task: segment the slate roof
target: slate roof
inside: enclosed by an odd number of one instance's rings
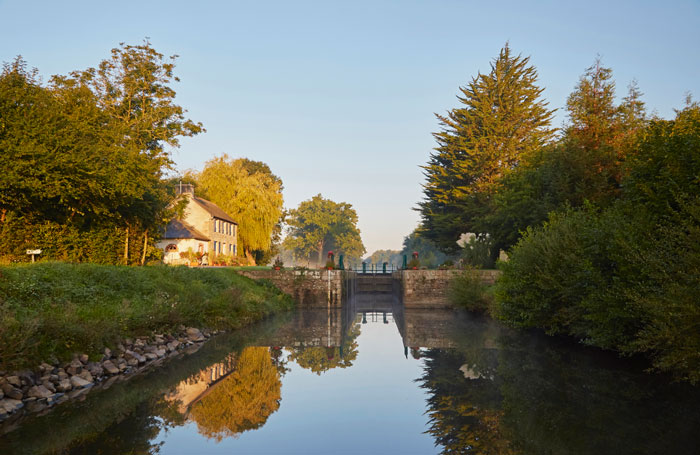
[[[178,219],[172,219],[167,225],[165,230],[164,239],[192,239],[206,241],[211,241],[208,237],[190,225]]]
[[[202,207],[210,214],[214,217],[237,225],[238,223],[230,216],[215,204],[207,200],[195,196],[191,198]]]

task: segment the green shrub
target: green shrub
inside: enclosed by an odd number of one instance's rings
[[[483,283],[478,270],[473,268],[468,268],[454,277],[450,284],[449,291],[449,298],[451,303],[456,306],[475,312],[488,312],[493,301],[493,297],[487,290],[488,287]]]

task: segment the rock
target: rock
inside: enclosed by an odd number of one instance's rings
[[[75,388],[79,388],[90,387],[95,384],[79,376],[71,376],[70,381],[71,385]]]
[[[195,342],[204,341],[205,337],[204,336],[199,329],[192,327],[186,329],[187,337],[188,339]]]
[[[94,379],[90,372],[86,370],[84,370],[77,376],[91,383],[94,382]]]
[[[80,360],[76,359],[75,358],[65,370],[70,376],[76,375],[82,372],[83,366],[82,362]]]
[[[38,380],[36,376],[33,372],[29,371],[24,371],[17,374],[17,375],[20,379],[22,386],[27,388],[37,384],[36,380]]]
[[[157,347],[153,345],[148,345],[142,350],[147,353],[155,353],[157,349]]]
[[[94,362],[89,362],[87,365],[87,369],[94,378],[100,377],[104,374],[104,370],[102,366],[98,363]]]
[[[148,361],[152,361],[157,359],[158,357],[155,353],[151,352],[147,352],[145,355]]]
[[[7,418],[10,415],[5,411],[4,407],[0,407],[0,422]]]
[[[174,351],[179,347],[180,343],[180,342],[176,340],[171,340],[167,345],[168,350],[173,351]]]
[[[8,382],[3,385],[2,388],[5,397],[16,400],[21,400],[25,397],[20,389],[12,385]]]
[[[4,390],[3,392],[0,388],[0,399],[1,401],[4,397]]]
[[[69,377],[69,376],[63,369],[59,369],[58,373],[57,374],[59,381],[64,379],[68,379]]]
[[[54,368],[53,366],[43,361],[39,367],[40,371],[45,374],[50,374],[53,372]]]
[[[138,363],[139,364],[145,363],[146,362],[146,358],[142,355],[134,351],[133,351],[127,350],[124,355],[124,356],[128,363],[130,359],[135,359]]]
[[[53,392],[49,391],[47,388],[42,385],[40,386],[34,386],[30,388],[27,394],[29,397],[42,398],[47,398],[53,394]]]
[[[43,410],[47,407],[46,400],[41,400],[43,401],[34,401],[26,404],[26,410],[31,413],[35,413],[39,412]]]
[[[47,381],[43,381],[42,386],[53,393],[57,392],[56,391],[55,385],[50,381],[46,380]]]
[[[109,360],[107,360],[103,362],[102,366],[109,374],[114,375],[119,373],[119,369],[115,366],[113,362]]]
[[[8,413],[12,413],[22,408],[25,405],[19,400],[7,398],[0,400],[0,406]]]
[[[89,357],[87,354],[84,354],[80,355],[79,359],[82,364],[87,364],[89,361]]]
[[[104,360],[107,360],[111,358],[112,357],[112,353],[111,349],[106,347],[104,350]]]
[[[131,359],[127,360],[127,365],[130,366],[134,367],[138,366],[139,363],[137,359],[135,358],[129,358]]]
[[[161,358],[165,356],[167,352],[165,349],[159,349],[154,353],[160,358]]]
[[[21,387],[21,381],[19,377],[20,376],[10,376],[6,377],[7,384],[8,383],[16,387]]]
[[[64,379],[60,381],[56,387],[57,392],[67,392],[73,389],[70,379]]]
[[[155,335],[154,338],[155,343],[158,344],[164,344],[165,342],[165,340],[163,336],[161,335]]]
[[[60,380],[59,376],[56,374],[53,374],[49,375],[49,381],[50,381],[55,384],[56,382],[57,384]]]

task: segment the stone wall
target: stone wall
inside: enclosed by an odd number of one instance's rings
[[[291,296],[300,306],[309,308],[318,307],[326,308],[330,302],[330,306],[340,306],[354,273],[337,270],[297,270],[293,269],[271,270],[249,270],[241,269],[236,272],[255,280],[264,279],[271,281],[283,292]]]
[[[393,273],[395,291],[407,309],[412,308],[447,308],[451,307],[448,297],[450,283],[455,276],[463,272],[459,270],[401,270]],[[478,270],[484,284],[493,284],[500,274],[498,270]]]

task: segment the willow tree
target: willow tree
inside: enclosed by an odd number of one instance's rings
[[[360,257],[366,251],[361,239],[360,231],[357,227],[358,216],[352,205],[344,202],[337,203],[318,194],[311,199],[301,203],[298,208],[290,211],[288,221],[289,231],[284,243],[286,248],[293,251],[299,257],[307,258],[316,252],[319,266],[323,265],[324,254],[331,250],[338,254],[343,254],[349,257]]]
[[[210,199],[235,219],[238,224],[238,242],[241,250],[250,262],[254,263],[254,252],[271,250],[273,236],[283,214],[282,180],[274,175],[265,163],[250,160],[245,158],[231,159],[225,154],[206,162],[203,171],[196,176],[198,188]]]
[[[492,63],[489,74],[479,74],[460,90],[458,99],[462,106],[451,110],[445,115],[436,114],[442,130],[433,134],[438,144],[424,169],[426,180],[424,187],[424,200],[418,204],[423,226],[422,234],[447,252],[456,250],[458,237],[465,232],[480,233],[478,219],[488,213],[492,195],[501,179],[515,168],[523,157],[551,141],[555,131],[550,125],[553,112],[541,98],[543,89],[537,86],[537,70],[529,63],[529,57],[515,56],[507,44]]]
[[[219,441],[225,437],[234,437],[245,431],[259,428],[266,423],[268,417],[279,408],[281,397],[281,385],[279,373],[267,347],[247,347],[241,353],[234,372],[217,384],[198,402],[190,409],[190,418],[196,422],[200,433],[209,438],[213,438]]]

